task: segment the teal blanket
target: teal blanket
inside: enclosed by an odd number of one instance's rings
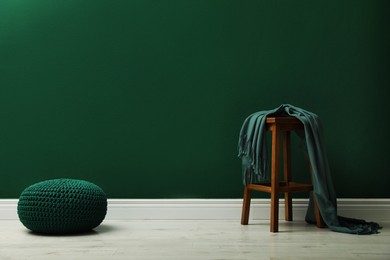
[[[332,180],[327,157],[323,140],[322,129],[319,118],[316,114],[288,104],[284,104],[277,108],[272,110],[257,112],[247,117],[243,124],[240,132],[238,148],[239,152],[239,156],[242,160],[243,178],[244,185],[255,183],[260,183],[266,181],[269,176],[265,127],[266,116],[292,116],[300,120],[304,126],[304,131],[298,131],[296,132],[304,144],[304,147],[312,167],[314,193],[323,219],[326,224],[331,230],[339,232],[355,234],[375,234],[381,228],[377,223],[343,217],[337,215],[337,200],[335,191]],[[311,196],[305,220],[309,223],[315,223],[315,217],[312,197]]]

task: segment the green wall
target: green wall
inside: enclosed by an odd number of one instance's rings
[[[33,0],[1,0],[0,8],[0,198],[17,198],[24,187],[41,180],[62,177],[87,179],[101,186],[110,198],[239,198],[242,194],[241,170],[236,148],[239,130],[244,119],[253,112],[273,108],[283,103],[290,103],[316,113],[321,117],[324,126],[325,140],[338,197],[390,197],[389,146],[388,96],[384,93],[390,85],[389,60],[389,1],[364,0],[344,1],[306,1],[172,0]],[[295,157],[297,172],[307,171],[299,150]]]

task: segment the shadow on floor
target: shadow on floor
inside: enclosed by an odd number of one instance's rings
[[[30,230],[26,230],[26,231],[29,235],[36,236],[58,237],[73,237],[92,236],[99,235],[104,233],[111,232],[112,232],[118,229],[115,226],[107,224],[102,224],[100,225],[94,229],[86,232],[77,233],[61,234],[49,234],[34,232]]]

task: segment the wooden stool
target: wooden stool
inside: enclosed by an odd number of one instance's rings
[[[290,141],[290,132],[296,130],[303,130],[303,123],[294,117],[268,117],[266,120],[266,130],[272,132],[271,178],[271,183],[257,184],[249,184],[244,187],[244,193],[241,223],[241,225],[248,225],[252,190],[267,192],[271,194],[271,205],[270,228],[270,232],[278,232],[279,204],[279,193],[283,192],[285,200],[285,221],[292,221],[292,198],[291,193],[296,192],[313,191],[313,184],[296,183],[291,181]],[[281,136],[283,133],[283,157],[284,181],[279,181],[280,155]],[[325,226],[313,193],[314,204],[316,219],[316,225],[321,228]],[[311,165],[310,167],[310,175],[311,173]]]

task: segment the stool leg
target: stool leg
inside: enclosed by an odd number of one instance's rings
[[[270,232],[278,232],[278,223],[279,213],[278,215],[279,202],[278,193],[273,190],[272,189],[271,196],[271,219],[270,228]]]
[[[324,222],[319,209],[318,206],[318,204],[313,190],[312,195],[314,204],[314,208],[316,221],[316,225],[318,228],[322,228],[326,227],[326,226],[325,222]],[[310,161],[309,162],[309,166],[311,178],[312,180],[313,178],[312,167]],[[313,179],[312,181],[313,184]]]
[[[272,143],[271,166],[271,201],[270,232],[278,232],[278,227],[279,211],[278,213],[279,205],[279,197],[278,199],[279,191],[279,170],[280,148],[279,128],[276,125],[272,130]]]
[[[283,147],[284,155],[283,153],[284,165],[284,179],[286,183],[287,187],[288,186],[290,181],[291,181],[291,169],[290,148],[290,132],[285,130],[284,135],[283,143]],[[288,192],[284,192],[285,204],[285,220],[287,221],[291,221],[293,220],[292,209],[292,194]]]
[[[244,190],[243,203],[241,220],[241,224],[243,225],[247,225],[249,220],[250,207],[251,199],[251,190],[246,186],[245,185]]]
[[[324,222],[318,207],[317,201],[315,197],[314,192],[313,193],[313,198],[315,214],[316,221],[316,225],[318,228],[322,228],[326,227],[326,224]]]

